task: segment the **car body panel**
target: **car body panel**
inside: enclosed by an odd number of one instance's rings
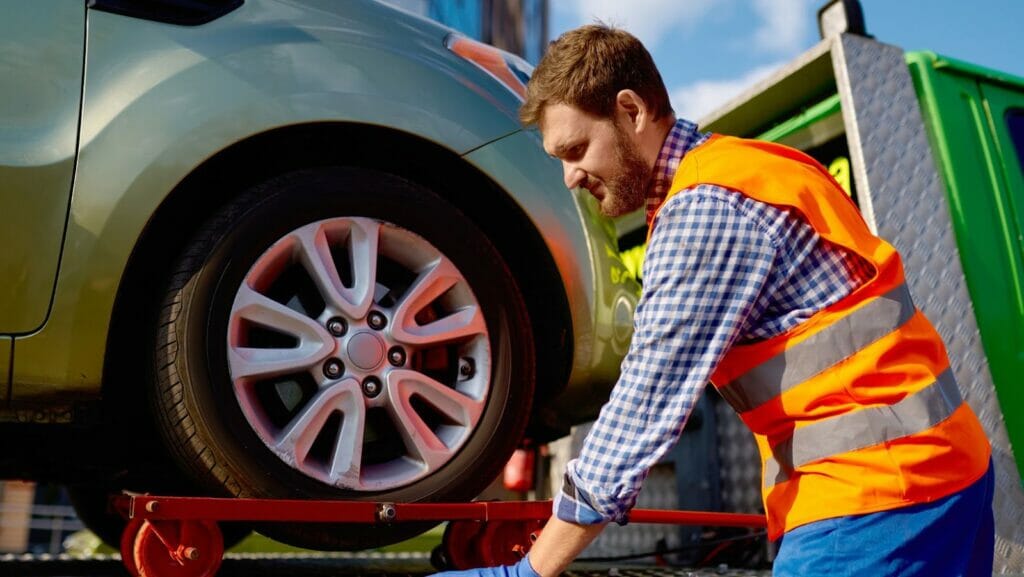
[[[597,207],[588,199],[576,199],[562,188],[558,164],[543,154],[534,134],[521,133],[516,116],[519,100],[485,72],[447,52],[443,44],[447,29],[377,3],[249,0],[240,9],[199,27],[179,27],[90,10],[79,165],[51,318],[40,331],[16,339],[12,399],[25,402],[65,403],[99,397],[103,372],[104,355],[115,298],[134,244],[165,197],[202,163],[230,145],[277,128],[313,123],[355,122],[389,127],[449,149],[485,170],[500,188],[513,192],[556,255],[572,309],[577,353],[571,381],[614,381],[622,353],[602,359],[607,350],[624,350],[629,337],[620,312],[615,330],[609,314],[593,319],[605,302],[622,302],[631,314],[637,288],[623,275],[614,283],[593,271],[620,267],[603,224],[591,222]],[[553,206],[541,183],[564,194]]]
[[[618,377],[620,361],[628,347],[632,332],[632,317],[640,287],[620,259],[613,223],[600,215],[597,202],[585,189],[539,188],[539,183],[561,182],[561,168],[559,162],[547,156],[540,145],[540,136],[534,131],[524,131],[497,141],[466,156],[467,160],[508,190],[516,190],[516,200],[533,220],[548,247],[563,278],[569,299],[575,339],[572,370],[566,392],[548,409],[559,413],[563,419],[568,415],[594,415],[606,398],[605,390],[597,391],[578,385],[589,383],[612,385]],[[567,227],[565,223],[576,223],[577,227]]]
[[[45,320],[53,293],[74,171],[82,81],[85,17],[84,3],[78,0],[8,3],[0,7],[0,110],[0,233],[4,249],[0,254],[0,272],[5,280],[0,289],[0,333],[26,333],[38,329]]]

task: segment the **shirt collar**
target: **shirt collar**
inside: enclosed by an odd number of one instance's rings
[[[674,176],[683,158],[688,151],[705,142],[710,136],[710,132],[699,132],[696,124],[687,120],[679,118],[670,130],[667,136],[654,166],[652,183],[648,189],[646,206],[648,225],[652,220],[655,213],[664,201],[672,182]]]

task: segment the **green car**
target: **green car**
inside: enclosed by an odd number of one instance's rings
[[[585,192],[564,190],[559,163],[543,153],[537,133],[522,130],[515,117],[531,67],[516,57],[463,37],[437,24],[376,2],[319,0],[14,0],[0,4],[0,273],[1,475],[66,483],[84,520],[108,539],[117,539],[116,522],[105,511],[106,492],[122,490],[291,498],[346,498],[403,501],[469,499],[490,483],[523,439],[543,442],[594,416],[614,381],[631,334],[637,284],[619,260],[613,226]],[[261,528],[281,540],[311,547],[353,549],[397,541],[423,529],[281,524]]]

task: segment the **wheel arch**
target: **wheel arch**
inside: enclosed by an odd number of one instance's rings
[[[133,414],[144,406],[144,387],[137,386],[138,375],[147,373],[145,339],[138,338],[139,320],[154,315],[169,274],[167,263],[172,262],[205,219],[233,196],[262,181],[296,169],[343,164],[388,171],[432,189],[470,217],[492,239],[516,278],[530,315],[535,346],[537,377],[535,408],[563,390],[572,367],[573,342],[569,304],[558,269],[541,236],[529,217],[503,189],[457,154],[434,143],[403,132],[377,126],[348,123],[315,123],[289,126],[260,133],[220,151],[183,178],[153,213],[131,254],[115,300],[104,364],[103,397],[117,407],[110,414]],[[535,418],[526,435],[545,438],[562,432],[548,430]]]

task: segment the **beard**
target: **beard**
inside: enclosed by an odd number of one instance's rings
[[[637,146],[627,138],[620,127],[616,126],[616,140],[617,162],[619,166],[619,172],[605,182],[607,192],[600,204],[601,213],[610,217],[616,217],[636,210],[644,206],[646,202],[647,191],[651,176],[652,170],[643,159]]]

